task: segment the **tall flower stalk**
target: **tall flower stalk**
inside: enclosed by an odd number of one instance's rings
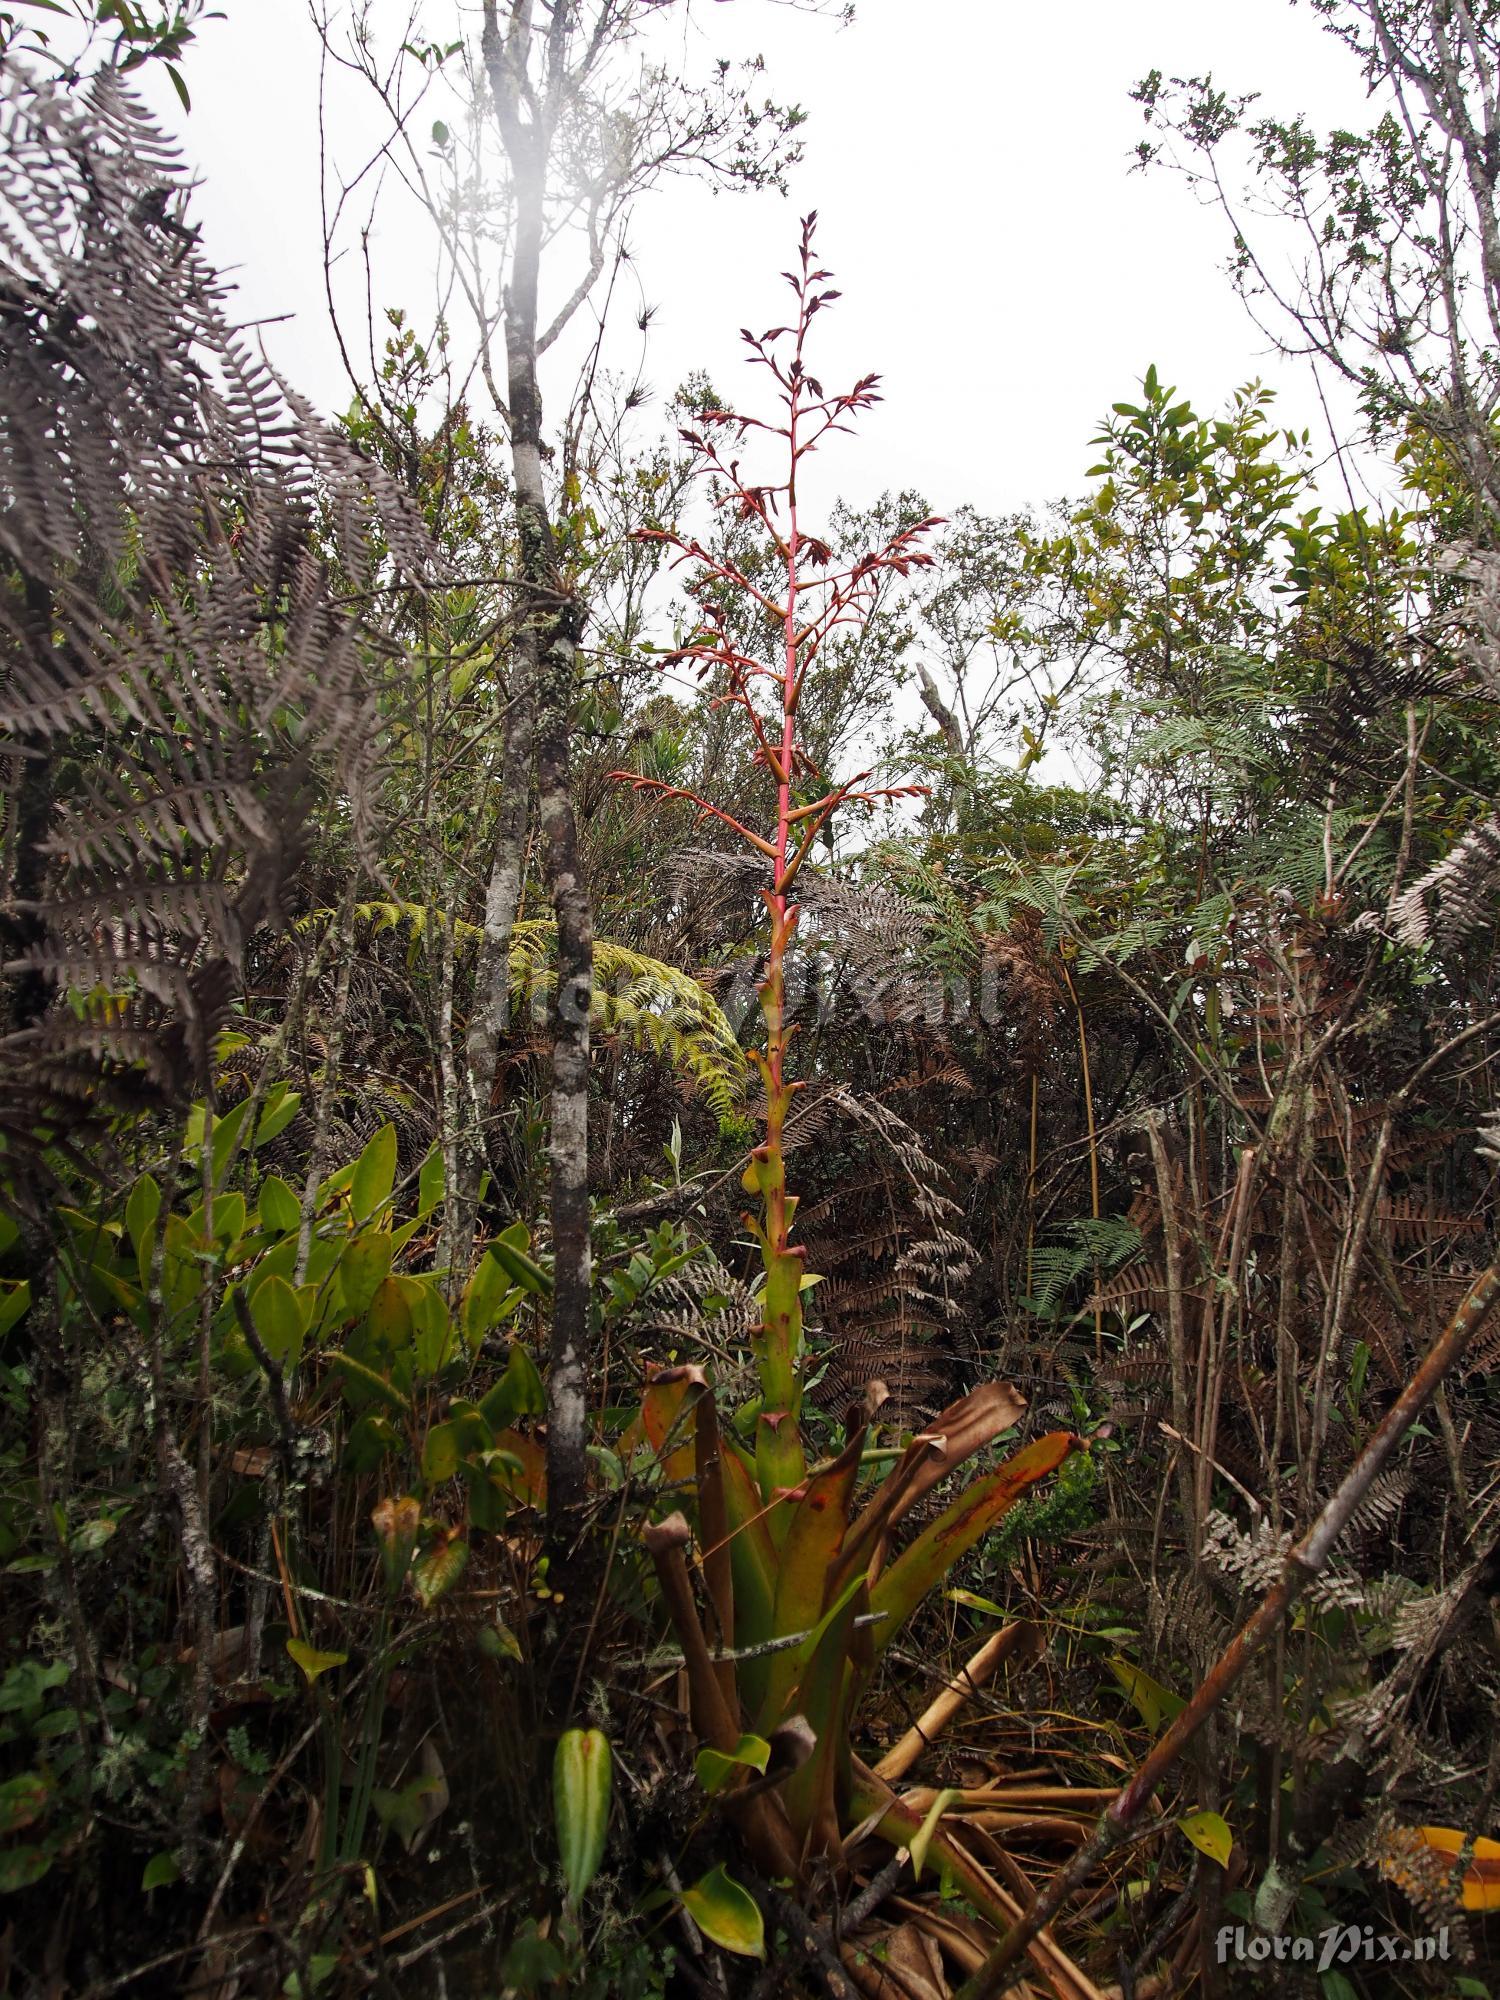
[[[802,1395],[804,1248],[791,1240],[797,1200],[788,1190],[785,1157],[786,1121],[799,1083],[788,1076],[788,1054],[795,1029],[787,1017],[786,968],[800,916],[790,891],[819,836],[842,806],[918,794],[918,786],[868,787],[869,771],[835,782],[818,768],[801,738],[799,716],[805,689],[824,645],[836,630],[864,624],[884,572],[908,573],[933,561],[922,544],[938,522],[930,517],[901,530],[881,547],[840,568],[826,542],[802,528],[798,486],[804,462],[830,433],[848,431],[850,419],[879,400],[875,374],[832,396],[806,368],[805,354],[811,322],[839,296],[814,254],[815,212],[802,222],[797,267],[784,275],[795,297],[795,317],[761,335],[743,331],[753,364],[769,370],[775,383],[776,416],[767,419],[717,407],[701,410],[683,436],[715,488],[715,504],[760,529],[775,552],[780,589],[757,582],[727,553],[710,551],[700,540],[668,530],[642,530],[643,538],[668,544],[692,570],[688,587],[698,606],[700,623],[667,664],[688,662],[714,686],[713,702],[740,710],[754,743],[753,757],[776,781],[775,823],[760,832],[697,793],[623,771],[612,775],[660,796],[684,799],[725,825],[767,864],[768,884],[760,891],[770,920],[765,972],[758,989],[765,1030],[765,1051],[753,1055],[765,1089],[764,1138],[752,1151],[742,1184],[760,1200],[760,1213],[745,1218],[761,1250],[761,1321],[753,1342],[761,1389],[755,1470],[766,1502],[801,1485],[806,1469],[799,1422]],[[737,645],[722,602],[726,591],[753,606],[778,641],[759,659]],[[737,453],[751,439],[773,446],[783,471],[776,483],[753,482]]]

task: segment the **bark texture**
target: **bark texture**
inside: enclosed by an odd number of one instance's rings
[[[591,1275],[588,1182],[588,1071],[593,948],[592,913],[581,864],[571,777],[571,732],[582,610],[561,576],[544,477],[537,310],[548,160],[569,92],[566,55],[573,14],[566,0],[557,0],[547,18],[539,83],[532,76],[533,0],[514,0],[503,28],[496,0],[486,0],[482,49],[496,120],[512,174],[514,234],[505,309],[508,415],[522,588],[516,649],[516,691],[535,718],[535,763],[541,863],[556,922],[558,965],[551,1040],[550,1211],[555,1283],[548,1391],[548,1536],[554,1556],[568,1553],[576,1542],[586,1492],[585,1413]],[[506,925],[503,878],[497,892],[496,939]],[[492,963],[491,981],[504,978],[504,965]]]

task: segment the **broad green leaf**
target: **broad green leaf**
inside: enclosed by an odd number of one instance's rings
[[[299,1228],[301,1217],[300,1203],[293,1189],[277,1175],[271,1174],[264,1179],[259,1189],[258,1210],[262,1228],[277,1235],[288,1235]]]
[[[611,1800],[612,1770],[610,1745],[601,1731],[574,1728],[565,1731],[559,1739],[554,1758],[553,1779],[554,1815],[561,1865],[571,1904],[580,1904],[598,1869],[606,1844]]]
[[[748,1768],[764,1774],[770,1755],[770,1745],[764,1738],[751,1734],[742,1734],[734,1752],[726,1753],[707,1747],[699,1750],[695,1759],[695,1767],[700,1782],[710,1795],[715,1795],[724,1789],[737,1770]]]
[[[524,1224],[517,1222],[508,1226],[488,1245],[488,1255],[500,1264],[514,1285],[537,1296],[550,1296],[553,1288],[552,1275],[527,1255],[530,1238]]]
[[[252,1149],[257,1149],[280,1134],[296,1115],[301,1103],[301,1094],[280,1083],[273,1087],[262,1107],[252,1141]]]
[[[423,1445],[422,1458],[422,1476],[427,1485],[439,1485],[454,1477],[457,1471],[461,1454],[457,1427],[451,1422],[443,1422],[430,1427]]]
[[[247,1216],[247,1205],[244,1195],[237,1191],[216,1193],[213,1204],[213,1239],[216,1243],[228,1245],[237,1241],[244,1233]],[[193,1227],[201,1228],[203,1220],[201,1213],[195,1213],[190,1220]]]
[[[206,1242],[189,1227],[185,1218],[175,1214],[168,1216],[163,1226],[164,1245],[162,1279],[163,1292],[170,1316],[175,1317],[189,1311],[199,1298],[204,1282],[204,1272],[201,1260],[207,1249]]]
[[[1227,1867],[1233,1843],[1232,1831],[1221,1815],[1210,1811],[1200,1811],[1184,1816],[1177,1823],[1181,1831],[1198,1850],[1222,1867]]]
[[[154,1855],[148,1862],[143,1872],[141,1884],[142,1890],[148,1892],[160,1887],[172,1885],[180,1879],[181,1871],[179,1858],[175,1851],[167,1850]]]
[[[294,1369],[300,1360],[306,1331],[306,1320],[303,1303],[295,1289],[283,1278],[273,1275],[258,1286],[251,1303],[251,1315],[257,1332],[271,1359],[283,1369]]]
[[[345,1471],[358,1475],[374,1471],[400,1443],[400,1438],[388,1417],[368,1411],[356,1420],[350,1431],[342,1458],[342,1466]]]
[[[339,1261],[339,1280],[345,1309],[349,1317],[358,1317],[367,1312],[379,1286],[389,1273],[392,1255],[390,1235],[377,1231],[366,1231],[352,1239],[345,1247]]]
[[[456,1584],[467,1563],[469,1552],[467,1543],[460,1539],[449,1539],[438,1544],[418,1558],[412,1569],[413,1586],[424,1609],[429,1609]]]
[[[556,1987],[566,1972],[566,1963],[557,1946],[549,1939],[538,1935],[526,1928],[509,1948],[502,1963],[501,1978],[506,1990],[528,1995],[542,1993]]]
[[[353,1211],[357,1221],[364,1221],[375,1215],[388,1200],[393,1185],[397,1156],[397,1137],[394,1125],[387,1122],[368,1142],[355,1166],[350,1188]]]
[[[510,1452],[490,1450],[460,1460],[458,1470],[466,1487],[470,1525],[480,1531],[495,1533],[503,1530],[512,1509],[515,1475],[524,1471],[520,1461]]]
[[[52,1855],[44,1848],[33,1846],[22,1846],[0,1851],[0,1895],[17,1892],[30,1886],[47,1874],[52,1864]]]
[[[406,1351],[411,1345],[413,1336],[413,1319],[401,1280],[387,1276],[377,1285],[370,1303],[367,1317],[370,1334],[379,1350],[394,1357]]]
[[[34,1772],[24,1772],[0,1785],[0,1836],[15,1833],[35,1823],[46,1811],[50,1796],[50,1788],[45,1778]]]
[[[286,1651],[303,1673],[309,1685],[314,1684],[321,1675],[347,1663],[348,1655],[344,1652],[319,1650],[300,1638],[287,1638]]]
[[[228,1167],[239,1147],[244,1131],[252,1100],[247,1098],[214,1122],[211,1152],[212,1181],[216,1187],[223,1182]]]
[[[491,1328],[521,1305],[524,1293],[521,1288],[513,1286],[503,1266],[493,1257],[487,1254],[481,1257],[465,1291],[460,1312],[460,1321],[465,1341],[471,1349],[477,1348]]]
[[[443,1199],[445,1191],[445,1165],[440,1148],[434,1145],[423,1161],[419,1171],[417,1215],[422,1218],[429,1216]]]
[[[351,1162],[337,1169],[324,1179],[316,1191],[315,1204],[320,1211],[336,1202],[339,1197],[346,1194],[351,1185],[357,1163]]]
[[[328,1354],[328,1364],[339,1369],[345,1376],[348,1384],[372,1394],[403,1413],[408,1413],[410,1409],[408,1399],[390,1381],[353,1355],[341,1351]]]
[[[389,1231],[393,1249],[393,1260],[416,1233],[420,1226],[420,1221],[413,1219]]]
[[[520,1416],[540,1416],[545,1414],[546,1402],[544,1385],[528,1351],[519,1341],[513,1341],[509,1348],[505,1372],[480,1402],[479,1409],[493,1430],[500,1430]]]
[[[734,1881],[720,1864],[682,1893],[682,1903],[703,1934],[723,1949],[746,1957],[765,1958],[763,1917],[755,1901],[741,1885]]]
[[[438,1374],[452,1357],[454,1344],[452,1324],[446,1302],[435,1284],[423,1278],[403,1277],[400,1281],[415,1330],[413,1352],[414,1364],[419,1375],[430,1376]]]
[[[139,1178],[132,1189],[125,1208],[125,1223],[136,1253],[138,1271],[143,1287],[148,1283],[157,1223],[162,1201],[161,1190],[151,1175],[147,1174]]]
[[[80,1720],[78,1712],[73,1706],[48,1711],[32,1725],[32,1736],[37,1742],[50,1741],[77,1734]]]

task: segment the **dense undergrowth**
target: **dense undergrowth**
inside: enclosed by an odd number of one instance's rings
[[[874,376],[829,393],[812,370],[831,287],[810,217],[740,413],[700,380],[656,440],[628,396],[542,447],[536,260],[636,8],[605,5],[591,37],[559,0],[547,35],[491,6],[467,89],[502,150],[507,403],[487,412],[454,394],[448,329],[427,341],[393,308],[381,371],[336,426],[319,422],[238,335],[170,148],[121,83],[121,64],[183,63],[198,10],[127,21],[99,73],[43,77],[45,47],[0,9],[0,662],[7,785],[0,1129],[0,1989],[18,1995],[799,1995],[1146,2000],[1262,1988],[1330,2000],[1491,1993],[1500,1907],[1500,1415],[1493,1305],[1500,600],[1492,347],[1475,331],[1422,345],[1450,293],[1488,310],[1500,275],[1450,249],[1423,202],[1484,232],[1494,177],[1466,176],[1459,115],[1495,120],[1483,88],[1431,55],[1461,14],[1477,76],[1500,31],[1487,9],[1324,7],[1374,77],[1441,76],[1403,139],[1251,127],[1257,186],[1306,219],[1319,174],[1339,251],[1300,307],[1350,373],[1398,498],[1341,513],[1316,497],[1310,447],[1255,385],[1210,417],[1152,370],[1106,417],[1083,498],[1004,521],[898,494],[809,528],[802,462],[879,401]],[[776,181],[798,120],[720,81],[671,140],[730,182]],[[1245,107],[1154,77],[1141,98],[1196,156],[1232,142]],[[1362,283],[1407,318],[1353,361],[1350,300]]]

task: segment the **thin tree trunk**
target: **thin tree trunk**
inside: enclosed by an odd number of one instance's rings
[[[548,1389],[549,1531],[558,1547],[572,1545],[585,1495],[586,1399],[591,1260],[588,1172],[588,1093],[593,944],[591,905],[581,868],[569,768],[572,693],[575,676],[575,645],[570,632],[557,630],[543,666],[537,747],[538,798],[544,873],[552,896],[558,939],[557,998],[553,1032],[551,1124],[549,1141],[554,1279],[553,1318]]]
[[[487,1142],[500,1038],[509,1022],[509,962],[512,934],[522,895],[534,749],[534,699],[531,672],[515,673],[505,717],[501,775],[502,792],[493,860],[487,885],[482,936],[478,952],[465,1053],[468,1111],[460,1137],[458,1182],[450,1192],[447,1261],[456,1287],[465,1280],[475,1234],[479,1185],[489,1156]]]
[[[543,476],[541,399],[538,380],[537,296],[549,152],[567,83],[560,69],[569,11],[563,0],[554,5],[548,31],[550,61],[539,93],[527,78],[532,32],[532,0],[513,0],[507,30],[501,33],[496,0],[485,0],[482,54],[513,179],[515,220],[510,276],[505,295],[508,414],[523,596],[516,660],[520,679],[534,699],[537,783],[542,865],[556,920],[558,971],[553,1027],[550,1158],[554,1291],[547,1415],[548,1537],[554,1554],[565,1554],[576,1541],[586,1486],[586,1388],[591,1277],[588,1190],[588,1070],[593,947],[591,907],[582,874],[571,786],[571,731],[580,611],[560,577]]]

